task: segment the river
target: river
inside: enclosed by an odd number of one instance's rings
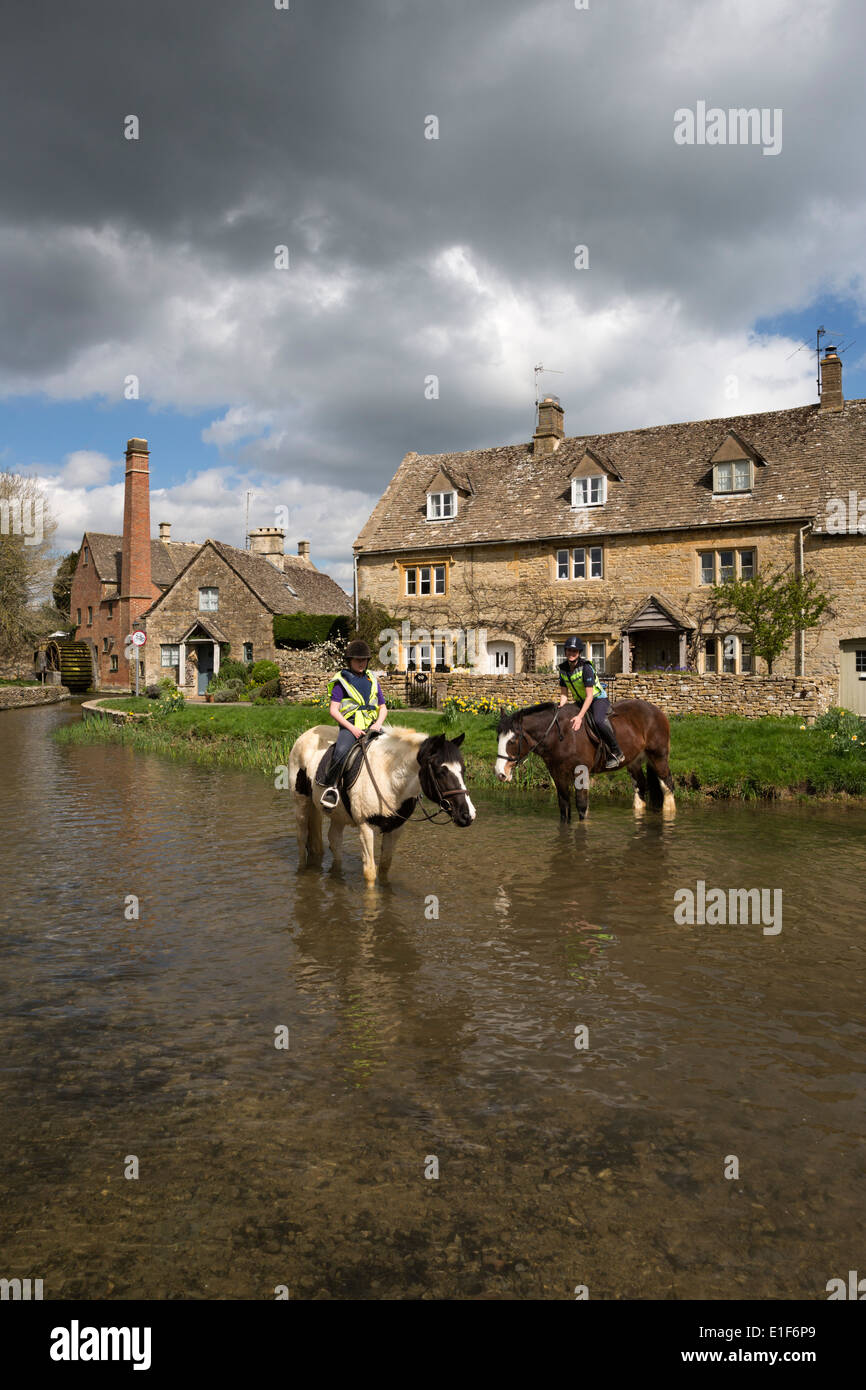
[[[79,710],[62,706],[0,713],[2,941],[2,1276],[43,1278],[45,1298],[273,1298],[280,1287],[293,1298],[573,1298],[579,1285],[593,1298],[826,1298],[826,1282],[863,1266],[863,996],[866,811],[862,806],[682,806],[674,823],[596,802],[586,825],[560,829],[555,809],[477,793],[478,821],[467,830],[411,824],[396,852],[390,884],[364,887],[356,837],[348,834],[344,873],[298,869],[289,795],[250,773],[219,771],[110,747],[59,747],[49,733]],[[782,926],[678,924],[674,894],[697,885],[782,890]]]

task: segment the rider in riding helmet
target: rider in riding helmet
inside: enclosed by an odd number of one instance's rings
[[[326,777],[326,789],[322,795],[321,807],[330,813],[339,803],[338,782],[345,758],[353,744],[365,734],[378,734],[387,716],[385,701],[379,682],[365,673],[372,651],[364,640],[357,639],[349,643],[346,649],[346,666],[328,684],[330,716],[341,726]]]
[[[585,645],[577,636],[569,636],[565,643],[565,660],[559,665],[560,691],[560,707],[570,701],[581,705],[578,714],[570,721],[573,729],[578,731],[591,704],[595,726],[608,747],[609,753],[606,763],[606,769],[613,769],[622,765],[625,760],[616,738],[609,716],[610,706],[603,685],[599,682],[592,663],[584,659]]]

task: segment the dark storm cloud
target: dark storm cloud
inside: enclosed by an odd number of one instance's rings
[[[109,1],[6,10],[0,178],[4,190],[0,250],[8,294],[0,323],[6,389],[75,364],[106,341],[118,344],[118,359],[170,359],[180,405],[243,403],[281,413],[286,445],[260,457],[277,469],[298,467],[298,444],[331,477],[362,461],[378,487],[407,447],[442,450],[527,434],[532,364],[562,303],[574,301],[573,328],[550,329],[549,343],[575,381],[591,378],[597,341],[590,324],[613,300],[644,310],[667,305],[689,334],[741,334],[756,315],[799,305],[822,283],[855,274],[845,252],[862,244],[862,94],[858,60],[866,23],[858,4],[788,3],[699,5],[690,0],[599,5],[579,13],[568,0],[532,5],[506,1],[294,0],[288,13],[235,0],[140,3]],[[678,148],[673,141],[673,112],[698,100],[784,110],[784,147],[777,159],[753,149]],[[229,341],[199,340],[170,305],[183,298],[186,276],[199,311],[217,305]],[[492,292],[434,270],[439,253],[465,246]],[[291,295],[272,277],[269,301],[254,292],[281,241],[292,250]],[[521,314],[493,323],[507,289],[534,310],[534,329]],[[440,374],[448,408],[423,401],[422,382],[428,373]],[[660,370],[637,334],[630,377]],[[577,241],[590,246],[592,272],[578,276],[571,259]],[[513,360],[525,357],[526,399],[515,399]],[[129,112],[141,119],[141,140],[124,141],[121,122]],[[439,141],[423,140],[423,120],[430,113],[441,121]],[[82,392],[110,388],[92,375],[82,377]],[[494,390],[497,356],[503,359],[502,389]]]

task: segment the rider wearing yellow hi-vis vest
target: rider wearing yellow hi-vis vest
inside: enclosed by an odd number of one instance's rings
[[[341,726],[326,777],[326,788],[321,799],[322,810],[331,811],[339,804],[339,793],[337,785],[346,755],[355,742],[365,734],[377,734],[388,716],[379,682],[365,673],[372,652],[366,642],[360,639],[350,642],[346,650],[347,664],[328,684],[329,714]]]
[[[565,660],[559,665],[560,689],[560,706],[573,702],[580,706],[579,712],[571,721],[572,729],[578,731],[591,704],[595,726],[608,748],[609,754],[605,767],[611,770],[622,765],[625,760],[617,741],[609,716],[610,707],[605,688],[599,681],[592,663],[584,659],[585,644],[576,636],[568,636],[565,645]]]

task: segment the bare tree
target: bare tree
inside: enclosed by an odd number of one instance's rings
[[[40,605],[50,598],[55,561],[50,552],[50,540],[57,526],[50,515],[43,491],[36,479],[9,472],[0,472],[0,656],[18,658],[38,635],[47,630],[45,617],[40,611]]]

